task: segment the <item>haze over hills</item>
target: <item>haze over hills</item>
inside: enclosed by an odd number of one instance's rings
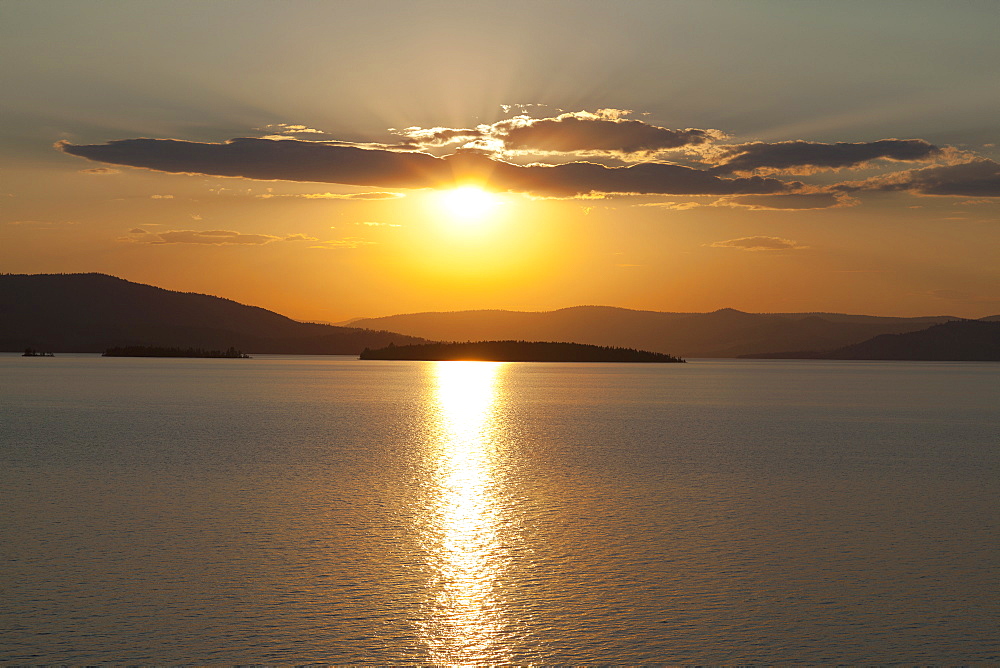
[[[28,347],[52,352],[100,352],[115,346],[140,345],[225,349],[231,346],[254,353],[325,354],[358,354],[365,348],[422,343],[423,339],[390,332],[298,322],[268,310],[209,295],[177,292],[127,281],[107,274],[84,274],[0,275],[0,351],[21,351]]]
[[[683,357],[728,357],[785,350],[828,350],[860,342],[881,334],[910,332],[955,319],[952,315],[908,318],[819,313],[783,314],[751,314],[727,308],[708,313],[678,313],[634,310],[604,306],[580,306],[545,312],[525,312],[500,310],[414,313],[351,321],[353,326],[386,329],[434,340],[463,341],[494,339],[565,341],[605,346],[618,346],[666,353]]]

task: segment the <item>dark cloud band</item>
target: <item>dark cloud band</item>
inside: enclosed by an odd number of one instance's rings
[[[590,118],[567,114],[556,118],[541,119],[524,124],[509,121],[493,125],[494,131],[506,149],[516,151],[569,153],[578,152],[636,153],[643,152],[655,152],[702,144],[714,137],[709,131],[697,129],[673,130],[651,125],[635,119],[618,119]]]
[[[449,187],[473,181],[489,188],[554,197],[570,197],[594,193],[620,193],[690,195],[775,194],[795,189],[799,184],[758,176],[728,179],[686,166],[651,162],[616,168],[583,161],[554,165],[516,165],[491,159],[477,152],[461,152],[443,159],[422,153],[360,148],[309,141],[243,138],[221,143],[202,143],[165,139],[142,138],[114,141],[99,145],[74,145],[61,141],[57,146],[63,152],[95,161],[175,173],[189,173],[268,180],[335,183],[349,185],[408,188]]]
[[[794,173],[807,173],[818,170],[853,167],[878,159],[886,159],[898,161],[917,161],[933,158],[941,152],[939,148],[923,140],[915,139],[908,140],[888,139],[873,142],[855,143],[840,142],[831,144],[797,141],[770,143],[749,143],[728,147],[721,153],[722,163],[710,170],[718,175],[752,171],[763,168]]]

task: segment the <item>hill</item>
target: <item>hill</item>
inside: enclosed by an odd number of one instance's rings
[[[827,350],[859,342],[881,334],[909,332],[954,319],[949,316],[905,318],[819,313],[787,314],[753,314],[725,308],[711,313],[678,313],[634,310],[603,306],[580,306],[546,312],[474,311],[417,313],[351,321],[353,326],[390,330],[433,340],[462,341],[491,339],[565,341],[604,346],[625,347],[666,353],[687,357],[729,357],[780,350]]]
[[[915,332],[881,335],[859,343],[824,352],[771,353],[746,356],[761,359],[823,359],[846,360],[903,360],[926,361],[1000,361],[1000,320],[964,320],[943,323]]]
[[[462,360],[528,362],[616,362],[639,363],[683,363],[684,360],[665,354],[629,349],[560,342],[494,341],[480,341],[460,343],[434,343],[399,346],[390,346],[377,350],[364,350],[359,359],[367,360],[458,361]]]
[[[92,274],[0,275],[0,351],[22,351],[28,347],[57,352],[102,352],[111,347],[137,345],[213,349],[234,347],[256,353],[321,354],[357,354],[367,347],[425,342],[420,338],[390,332],[298,322],[268,310],[209,295],[177,292],[131,282],[110,275]]]

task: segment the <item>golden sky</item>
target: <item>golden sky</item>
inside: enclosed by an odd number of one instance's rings
[[[829,311],[878,314],[982,316],[1000,313],[1000,132],[999,15],[993,2],[447,2],[41,2],[0,4],[0,272],[102,272],[171,289],[219,295],[307,320],[329,321],[416,311],[490,308],[540,310],[591,303],[666,311],[707,311],[728,307],[757,312]]]

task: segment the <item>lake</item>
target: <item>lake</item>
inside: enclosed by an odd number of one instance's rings
[[[253,360],[101,358],[92,354],[27,358],[0,353],[0,565],[0,662],[29,664],[384,663],[956,664],[1000,661],[1000,582],[997,557],[1000,509],[1000,364],[967,363],[693,360],[686,364],[594,364],[360,361],[345,357],[256,356]]]

